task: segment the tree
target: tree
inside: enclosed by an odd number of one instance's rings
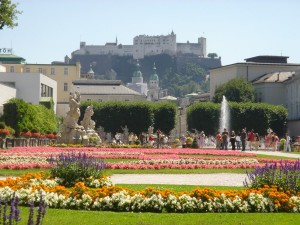
[[[6,25],[8,28],[12,28],[18,25],[17,21],[16,23],[18,13],[19,14],[21,14],[21,11],[17,10],[17,4],[14,4],[10,1],[12,0],[1,0],[0,3],[0,30],[2,30]]]
[[[215,102],[221,102],[224,94],[228,101],[239,102],[253,102],[254,100],[254,88],[252,84],[243,79],[239,78],[235,78],[230,80],[226,83],[218,86],[216,89],[214,99]]]
[[[213,58],[213,59],[219,56],[215,53],[208,53],[207,57],[208,55],[208,58]]]

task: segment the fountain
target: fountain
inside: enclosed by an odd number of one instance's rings
[[[229,123],[230,113],[229,108],[227,100],[225,96],[224,95],[222,100],[221,107],[220,122],[219,129],[221,133],[225,127],[226,128],[228,132],[230,129]]]

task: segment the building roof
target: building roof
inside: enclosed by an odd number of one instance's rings
[[[137,59],[136,70],[135,72],[134,70],[133,77],[142,77],[142,72],[140,70],[140,65]]]
[[[237,66],[264,66],[262,65],[267,66],[265,65],[274,66],[300,66],[300,64],[292,63],[265,63],[249,62],[239,62],[241,63],[236,63],[230,64],[223,66],[218,67],[208,70],[211,71],[218,70],[223,68]]]
[[[16,63],[20,64],[25,62],[25,59],[19,56],[12,54],[0,54],[0,62],[4,63],[2,64],[11,63]]]
[[[261,76],[252,81],[252,84],[267,83],[282,83],[292,78],[295,74],[295,72],[275,72],[271,73],[268,73]]]
[[[75,85],[81,85],[96,86],[113,85],[121,85],[122,83],[122,81],[120,80],[106,80],[90,79],[83,79],[79,80],[75,80],[71,82]]]
[[[250,62],[267,63],[287,63],[287,58],[290,58],[287,56],[282,56],[266,55],[262,55],[253,57],[249,58],[246,58],[245,60],[246,62]]]
[[[141,94],[123,85],[121,85],[121,81],[119,80],[94,80],[90,79],[88,80],[79,80],[73,81],[73,84],[78,86],[80,94],[83,95],[141,95]]]
[[[154,62],[153,71],[153,75],[152,73],[149,79],[151,80],[155,80],[158,81],[159,79],[159,78],[156,72],[156,67]]]

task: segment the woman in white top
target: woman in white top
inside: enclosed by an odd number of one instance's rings
[[[238,150],[242,149],[241,148],[241,137],[239,132],[236,136],[236,145]]]

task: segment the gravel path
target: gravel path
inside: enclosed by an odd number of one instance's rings
[[[220,173],[214,174],[114,174],[111,178],[114,184],[167,184],[190,185],[198,185],[219,186],[243,186],[243,182],[247,176],[244,174]]]

